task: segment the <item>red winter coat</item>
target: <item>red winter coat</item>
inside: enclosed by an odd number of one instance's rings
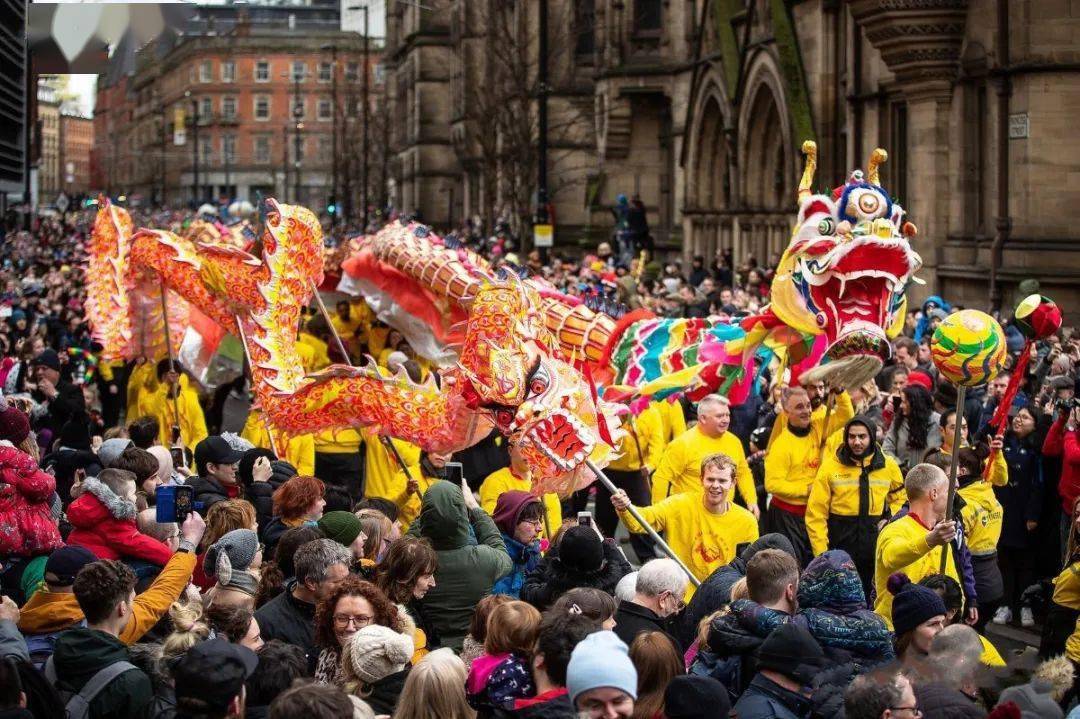
[[[139,532],[135,519],[135,505],[117,495],[97,479],[89,478],[83,484],[85,492],[68,507],[67,518],[74,528],[68,537],[68,544],[84,546],[101,559],[137,558],[161,566],[165,566],[172,554],[167,545]]]
[[[1067,416],[1061,416],[1052,425],[1045,439],[1042,449],[1044,456],[1062,457],[1062,468],[1058,488],[1062,502],[1063,512],[1068,516],[1072,515],[1074,503],[1080,494],[1080,439],[1078,435],[1079,430],[1069,432],[1066,428]]]
[[[22,451],[9,446],[0,446],[0,557],[12,555],[31,557],[47,554],[64,545],[56,523],[51,516],[50,501],[55,489],[55,481],[53,477],[39,468],[34,459]]]

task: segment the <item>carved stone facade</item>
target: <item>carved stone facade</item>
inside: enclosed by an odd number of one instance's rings
[[[558,244],[587,246],[608,233],[615,195],[639,193],[648,208],[651,229],[662,249],[686,257],[731,249],[738,265],[752,257],[764,263],[788,244],[803,139],[818,141],[820,183],[838,184],[879,145],[891,154],[881,173],[885,187],[901,201],[920,230],[916,245],[924,260],[926,286],[912,295],[940,292],[966,306],[988,308],[992,275],[1001,307],[1010,312],[1021,280],[1034,277],[1066,310],[1069,322],[1080,322],[1080,237],[1073,217],[1080,202],[1080,139],[1074,129],[1080,110],[1080,18],[1069,3],[1012,0],[548,0],[554,12],[571,12],[570,28],[579,36],[572,57],[553,62],[553,80],[580,108],[586,99],[594,107],[592,127],[577,124],[580,143],[573,148],[575,189],[554,195]],[[425,133],[395,148],[398,158],[419,157],[399,176],[417,189],[399,196],[402,208],[419,207],[425,219],[440,225],[450,218],[444,208],[455,205],[454,219],[479,207],[469,185],[469,135],[465,122],[451,133],[454,68],[470,67],[464,47],[484,40],[456,41],[448,9],[444,26],[432,36],[403,26],[398,33],[398,68],[409,67],[409,58],[429,53],[422,104],[409,104],[403,125]],[[390,15],[423,17],[419,8],[390,2]],[[499,0],[480,0],[455,6],[497,4]],[[450,8],[450,0],[432,0],[433,6]],[[551,175],[559,174],[553,150]]]

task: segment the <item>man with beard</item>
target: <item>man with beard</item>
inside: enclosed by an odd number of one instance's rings
[[[874,553],[880,524],[885,516],[898,510],[904,501],[903,476],[895,460],[883,453],[876,441],[876,429],[871,421],[857,416],[845,425],[842,444],[833,452],[826,452],[809,495],[805,518],[812,551],[815,557],[829,549],[843,549],[854,560],[867,600],[871,595],[874,572]]]
[[[808,497],[824,453],[827,438],[846,424],[855,415],[848,393],[838,393],[833,411],[819,416],[813,411],[810,396],[804,387],[792,387],[784,390],[782,405],[786,419],[785,426],[773,435],[765,461],[765,489],[772,497],[767,513],[767,526],[769,531],[782,533],[791,541],[801,566],[805,567],[813,557],[805,523]]]

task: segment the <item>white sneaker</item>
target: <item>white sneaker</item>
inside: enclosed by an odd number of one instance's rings
[[[996,611],[992,621],[996,624],[1009,624],[1012,620],[1012,616],[1011,609],[1007,606],[1001,606]],[[1030,616],[1030,610],[1027,610],[1029,614]]]
[[[1031,608],[1027,607],[1021,607],[1021,626],[1026,628],[1034,626],[1035,622]]]

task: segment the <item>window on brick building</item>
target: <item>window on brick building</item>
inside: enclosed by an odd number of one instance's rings
[[[223,161],[229,163],[234,163],[236,158],[235,152],[236,146],[236,136],[232,134],[227,134],[222,136],[222,153]]]
[[[266,60],[260,60],[256,62],[255,71],[255,82],[270,82],[270,63]]]
[[[295,82],[298,81],[303,83],[306,79],[306,62],[301,60],[294,60],[292,64],[292,70],[290,79]]]
[[[212,81],[212,61],[204,61],[200,64],[199,73],[199,79],[201,83],[208,83]]]
[[[221,103],[221,114],[224,119],[235,119],[237,112],[237,100],[235,96],[223,96]]]
[[[213,99],[209,97],[205,97],[200,99],[200,106],[199,110],[201,123],[209,122],[212,118],[213,114]]]
[[[199,145],[199,153],[201,161],[205,164],[211,163],[213,159],[213,146],[211,141],[209,138],[205,139],[200,138]]]
[[[359,78],[359,63],[355,62],[349,62],[346,64],[345,79],[348,81],[357,81]]]
[[[329,99],[320,99],[318,105],[317,114],[318,112],[318,119],[322,121],[328,121],[332,119],[332,101]]]
[[[257,95],[254,99],[254,115],[256,120],[265,121],[270,119],[271,109],[271,98],[267,95]]]
[[[256,136],[253,140],[254,159],[256,163],[263,164],[268,164],[271,160],[271,139],[267,136]]]
[[[332,81],[333,71],[332,63],[323,61],[325,62],[319,62],[318,67],[318,81],[324,83]]]
[[[227,83],[231,83],[235,81],[235,74],[236,66],[234,61],[224,61],[221,65],[221,81]]]

